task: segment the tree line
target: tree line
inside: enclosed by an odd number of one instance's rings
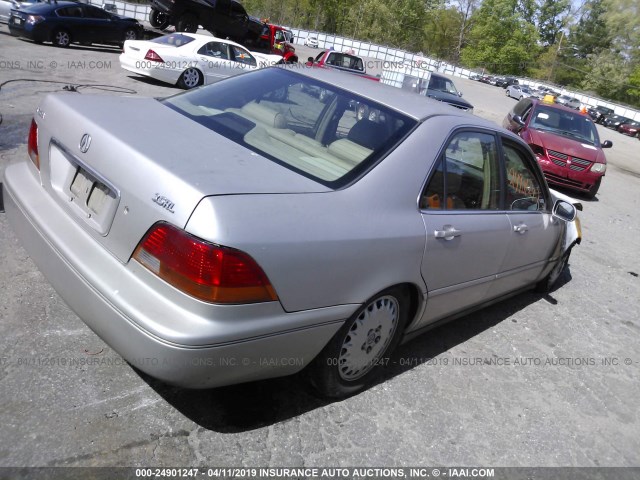
[[[569,0],[393,0],[243,0],[243,4],[250,14],[284,25],[334,34],[417,52],[480,72],[529,77],[595,94],[604,98],[640,107],[640,0],[580,0],[580,4]]]

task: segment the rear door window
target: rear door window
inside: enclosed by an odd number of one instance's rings
[[[198,54],[199,54],[214,58],[228,60],[230,59],[229,46],[227,43],[219,42],[209,42],[204,45],[198,50]]]
[[[420,207],[424,209],[447,210],[498,210],[500,206],[500,167],[496,140],[494,135],[482,132],[464,131],[455,135],[449,142],[421,198]]]
[[[111,20],[111,15],[105,11],[99,8],[91,6],[86,6],[84,12],[85,17],[94,19]]]
[[[56,10],[57,15],[61,17],[76,18],[82,18],[83,16],[82,8],[78,6],[71,7],[67,7]]]

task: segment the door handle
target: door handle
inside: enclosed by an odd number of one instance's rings
[[[448,240],[453,240],[454,237],[462,236],[462,231],[456,229],[450,225],[445,225],[442,230],[435,230],[434,233],[435,238],[443,239]]]
[[[521,234],[525,234],[528,230],[528,229],[527,225],[522,223],[522,224],[517,225],[513,226],[514,233],[515,232]]]

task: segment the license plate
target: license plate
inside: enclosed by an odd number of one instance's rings
[[[108,202],[110,197],[113,198],[114,196],[107,186],[96,180],[87,172],[83,168],[78,168],[75,176],[70,186],[70,190],[79,203],[86,205],[93,214],[100,215]]]
[[[19,17],[12,17],[14,25],[22,25],[23,21],[23,19]]]

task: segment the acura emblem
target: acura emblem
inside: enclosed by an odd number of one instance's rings
[[[84,134],[81,139],[79,146],[79,148],[82,153],[86,153],[90,147],[92,138],[89,134]]]

